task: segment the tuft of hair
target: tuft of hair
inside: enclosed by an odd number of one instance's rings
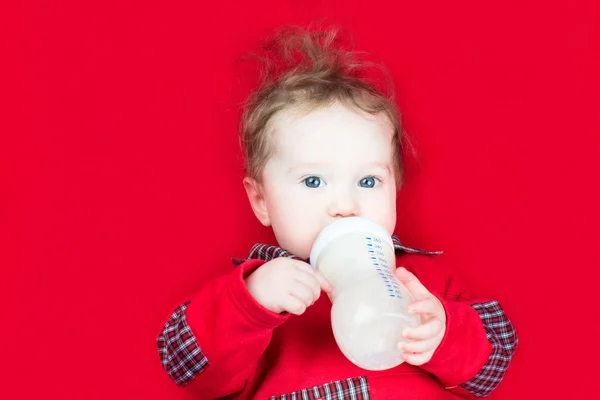
[[[324,27],[311,24],[306,28],[295,25],[283,26],[275,31],[263,44],[259,53],[252,53],[245,57],[259,61],[260,78],[258,86],[247,98],[242,107],[242,114],[239,127],[240,142],[244,156],[246,175],[260,182],[262,173],[271,153],[270,142],[271,122],[274,115],[284,110],[300,111],[305,113],[338,102],[348,107],[374,115],[382,113],[387,116],[393,129],[392,143],[394,151],[394,174],[399,188],[403,181],[404,169],[401,157],[403,145],[411,146],[402,128],[401,117],[394,100],[394,89],[391,77],[383,65],[368,61],[367,53],[354,50],[351,36],[337,26]]]

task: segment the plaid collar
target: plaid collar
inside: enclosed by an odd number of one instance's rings
[[[270,261],[279,257],[286,257],[303,261],[308,262],[308,260],[304,260],[297,256],[277,246],[257,243],[251,249],[247,258],[245,259],[233,258],[232,261],[236,266],[248,260],[255,259],[260,259],[266,261]],[[403,245],[397,235],[392,235],[393,242],[395,251],[401,253],[428,255],[439,255],[443,253],[442,251],[426,251],[418,248],[410,247]]]

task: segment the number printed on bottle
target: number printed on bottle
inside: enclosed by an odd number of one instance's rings
[[[370,254],[371,263],[374,269],[375,269],[385,285],[389,296],[393,298],[402,299],[402,296],[399,285],[394,278],[393,274],[388,265],[381,244],[381,238],[367,236],[365,239],[368,250]]]

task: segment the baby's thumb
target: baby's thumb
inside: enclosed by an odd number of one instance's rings
[[[315,271],[315,274],[321,288],[321,289],[327,293],[331,293],[333,292],[333,288],[329,281],[318,271]]]
[[[396,276],[401,283],[408,289],[416,300],[418,300],[429,297],[431,296],[430,292],[426,289],[416,277],[415,275],[404,268],[404,267],[399,266],[396,271]]]

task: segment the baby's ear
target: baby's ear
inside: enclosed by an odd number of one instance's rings
[[[245,177],[243,181],[244,187],[245,189],[252,208],[258,220],[265,226],[270,226],[270,219],[268,213],[266,201],[264,194],[264,191],[261,184],[254,179],[249,177]]]

